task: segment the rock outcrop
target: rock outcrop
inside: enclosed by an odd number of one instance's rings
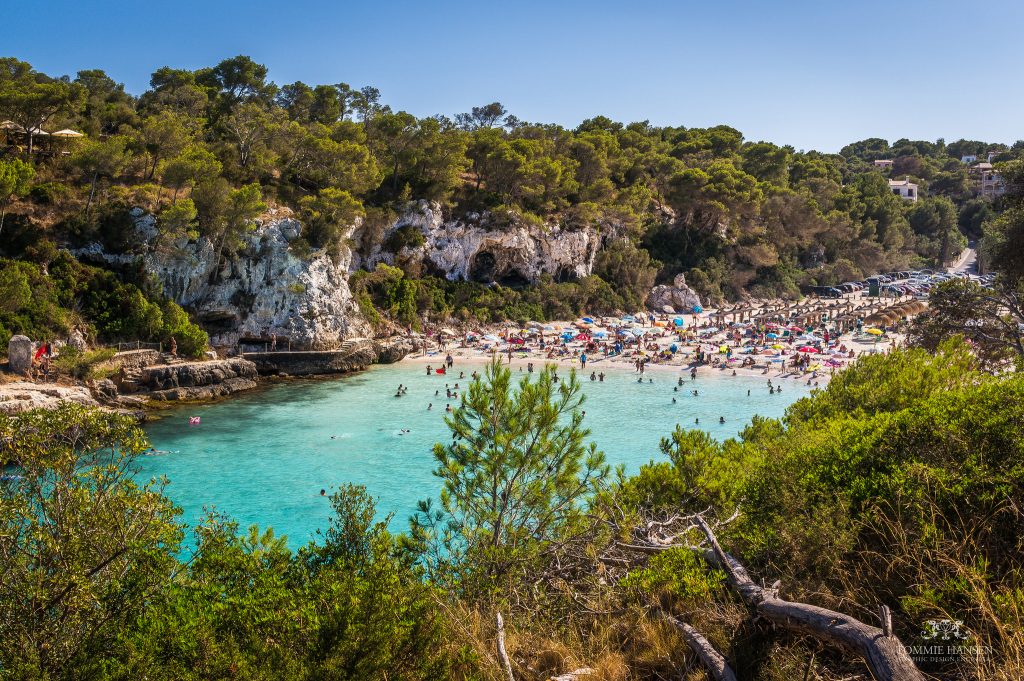
[[[39,384],[28,382],[14,382],[0,385],[0,413],[16,413],[40,408],[47,409],[53,409],[63,402],[71,402],[87,406],[95,407],[100,405],[85,386],[67,386],[48,384]]]
[[[670,314],[686,312],[691,312],[694,307],[701,305],[699,296],[686,284],[684,275],[680,274],[675,277],[672,286],[664,285],[655,286],[650,293],[647,300],[647,305],[649,309]]]
[[[8,346],[8,358],[9,368],[12,373],[21,375],[27,373],[31,367],[35,350],[35,345],[33,341],[24,335],[15,335],[10,340]]]
[[[273,336],[290,339],[294,346],[318,349],[338,348],[345,338],[367,334],[370,330],[353,299],[348,283],[350,256],[344,254],[337,262],[322,251],[301,257],[290,249],[290,244],[301,234],[301,224],[283,210],[259,222],[255,230],[245,238],[243,248],[232,258],[220,258],[212,241],[204,238],[194,241],[180,240],[171,250],[152,250],[145,257],[146,266],[163,284],[165,294],[196,314],[198,319],[210,332],[214,344],[230,345],[245,337],[269,338]],[[138,214],[137,229],[144,234],[150,230],[152,216]]]
[[[185,400],[204,400],[216,398],[256,387],[257,369],[254,363],[241,357],[232,359],[197,362],[184,362],[144,367],[134,370],[126,369],[118,376],[118,391],[124,393],[144,392],[144,396],[156,400],[176,401]]]
[[[259,374],[264,375],[277,375],[300,376],[326,374],[345,373],[362,370],[373,364],[397,362],[415,349],[411,340],[403,337],[391,339],[377,340],[364,338],[346,340],[340,349],[327,351],[307,351],[249,352],[245,354],[246,359],[254,363]]]
[[[577,229],[554,224],[535,225],[517,216],[469,213],[463,219],[445,220],[439,205],[421,201],[413,204],[384,233],[383,244],[387,245],[391,236],[400,229],[412,229],[423,235],[422,245],[401,248],[396,254],[379,246],[358,264],[371,270],[379,261],[391,264],[397,261],[419,265],[423,271],[437,274],[449,279],[513,285],[534,283],[545,273],[562,282],[591,275],[596,255],[604,239],[618,237],[622,227],[612,222],[604,222]]]

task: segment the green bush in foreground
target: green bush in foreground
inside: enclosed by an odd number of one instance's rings
[[[345,486],[330,498],[334,514],[319,540],[293,553],[272,530],[240,532],[237,523],[212,513],[195,530],[195,548],[182,563],[184,531],[178,511],[163,494],[165,479],[139,484],[132,479],[133,461],[148,446],[138,424],[128,417],[66,404],[55,410],[0,417],[0,460],[18,462],[18,476],[0,482],[0,632],[0,677],[26,679],[339,679],[364,680],[469,678],[476,666],[471,656],[452,640],[433,591],[401,557],[385,521],[376,521],[373,502],[361,487]]]

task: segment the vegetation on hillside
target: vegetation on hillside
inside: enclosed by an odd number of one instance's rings
[[[208,239],[224,257],[232,253],[267,202],[293,207],[304,220],[303,232],[292,246],[297,255],[325,252],[336,258],[347,248],[415,246],[415,234],[385,234],[381,226],[410,200],[435,201],[452,217],[487,209],[497,218],[576,229],[589,225],[607,237],[594,274],[580,281],[545,283],[533,290],[502,289],[504,316],[542,317],[640,306],[652,281],[666,282],[682,271],[698,292],[714,300],[749,295],[798,297],[801,286],[851,280],[880,271],[936,264],[956,253],[967,236],[977,237],[1001,206],[975,197],[961,155],[996,151],[998,163],[1015,160],[1023,147],[976,141],[863,140],[833,155],[748,140],[731,127],[692,128],[616,122],[598,115],[572,129],[520,120],[496,102],[457,116],[419,118],[384,104],[378,89],[337,84],[271,83],[266,67],[240,55],[195,71],[163,67],[152,74],[149,89],[136,98],[101,70],[81,70],[73,77],[54,77],[12,57],[0,60],[0,117],[14,122],[3,131],[11,145],[0,161],[0,234],[10,235],[12,213],[21,227],[17,245],[0,239],[3,257],[25,259],[27,252],[99,242],[113,252],[133,252],[136,237],[126,213],[136,205],[158,216],[158,248],[169,248],[178,239]],[[406,301],[396,307],[405,320],[423,313],[489,318],[497,309],[482,286],[435,281],[405,264]],[[894,196],[872,160],[892,158],[891,177],[909,177],[920,185],[922,199],[914,204]],[[82,130],[82,139],[49,138],[25,132],[40,126]],[[368,224],[358,245],[345,242],[343,228],[360,216]],[[370,291],[363,297],[391,309],[395,304]]]

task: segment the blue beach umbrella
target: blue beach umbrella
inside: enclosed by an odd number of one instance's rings
[[[774,333],[767,333],[765,338],[772,339],[776,339],[779,337],[778,334]]]
[[[590,317],[584,317],[583,316],[582,321],[587,323],[592,324],[594,323],[594,319]]]
[[[698,305],[694,305],[692,309],[693,309],[693,313],[698,314],[702,312],[703,310],[702,306]]]
[[[672,321],[676,327],[683,327],[685,324],[684,320],[681,318],[676,318]]]

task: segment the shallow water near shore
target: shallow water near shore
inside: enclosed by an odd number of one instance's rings
[[[362,484],[376,500],[379,515],[393,514],[391,529],[402,532],[419,499],[438,496],[439,481],[433,474],[432,444],[451,439],[444,421],[446,402],[457,407],[458,400],[445,400],[445,384],[467,386],[470,372],[483,366],[462,364],[467,379],[458,379],[459,364],[451,376],[427,376],[422,365],[401,363],[328,380],[302,380],[279,384],[210,405],[174,407],[144,428],[158,454],[140,458],[140,480],[164,474],[171,480],[166,492],[184,511],[183,521],[194,526],[208,505],[235,518],[243,529],[252,523],[288,536],[290,546],[296,549],[328,524],[329,502],[319,493],[347,482]],[[585,424],[592,432],[591,437],[612,465],[622,464],[633,474],[646,462],[663,458],[657,444],[678,425],[702,428],[720,440],[736,435],[755,416],[781,417],[788,405],[811,391],[801,380],[773,379],[785,389],[774,395],[768,393],[767,377],[705,376],[691,382],[686,372],[649,371],[641,384],[629,369],[608,369],[604,382],[589,381],[589,370],[579,378],[587,399]],[[399,383],[409,386],[405,397],[393,397]],[[201,424],[189,425],[190,416],[199,416]],[[679,377],[684,376],[683,386],[674,391]],[[568,368],[559,368],[559,375],[568,376]]]

